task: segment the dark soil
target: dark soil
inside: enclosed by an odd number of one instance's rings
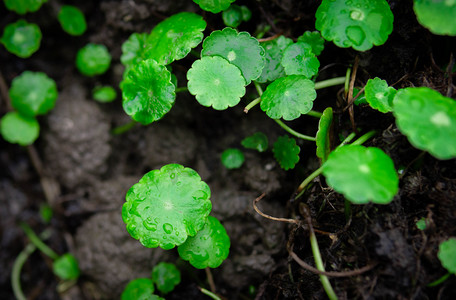
[[[317,178],[299,201],[291,201],[300,182],[319,166],[313,143],[298,141],[301,148],[300,161],[295,170],[285,172],[276,163],[270,150],[262,154],[245,149],[246,162],[239,170],[226,170],[220,162],[220,154],[228,147],[241,148],[240,140],[260,130],[273,141],[285,132],[257,108],[245,116],[242,104],[225,111],[217,111],[200,106],[191,95],[180,93],[171,112],[158,122],[148,126],[138,126],[119,136],[110,134],[111,128],[128,123],[130,119],[123,111],[119,99],[109,104],[100,104],[91,99],[91,89],[100,83],[118,87],[123,71],[120,61],[121,45],[132,32],[147,32],[166,17],[181,11],[190,11],[202,14],[208,23],[207,33],[223,27],[220,16],[204,12],[191,1],[130,0],[116,1],[50,1],[37,12],[25,15],[27,21],[39,24],[43,33],[42,48],[29,59],[19,59],[0,47],[0,79],[6,86],[0,86],[0,116],[8,112],[7,85],[24,70],[41,71],[56,80],[59,90],[57,105],[49,115],[40,118],[41,134],[34,146],[26,148],[0,141],[0,299],[14,299],[10,282],[13,261],[29,242],[18,224],[23,220],[38,233],[50,227],[53,233],[46,243],[58,253],[73,252],[79,261],[82,275],[77,284],[65,292],[57,292],[58,281],[52,273],[50,259],[36,251],[24,265],[21,279],[24,291],[30,299],[118,299],[128,280],[149,275],[152,267],[160,261],[176,262],[183,275],[182,283],[165,299],[209,299],[199,292],[198,286],[208,288],[206,272],[194,269],[179,258],[175,250],[147,249],[128,235],[121,217],[121,209],[126,191],[147,172],[169,163],[179,163],[196,170],[212,189],[213,213],[224,224],[231,239],[230,256],[219,268],[212,270],[217,293],[227,299],[327,299],[317,275],[301,267],[289,255],[288,248],[310,265],[314,265],[307,226],[300,227],[263,218],[253,210],[252,201],[262,194],[267,194],[258,206],[269,215],[306,220],[302,204],[307,206],[314,227],[331,234],[318,234],[318,240],[327,271],[349,271],[368,266],[370,270],[352,276],[330,279],[339,299],[456,299],[456,280],[454,276],[434,288],[426,285],[447,273],[437,258],[438,244],[456,234],[456,160],[440,161],[412,147],[397,129],[392,116],[378,113],[366,106],[354,107],[354,121],[364,131],[374,129],[380,132],[365,145],[380,147],[393,158],[396,168],[402,168],[399,193],[391,204],[354,206],[351,219],[346,223],[343,197],[327,187],[323,178]],[[320,57],[321,69],[319,80],[345,75],[345,69],[360,57],[356,85],[363,86],[369,78],[379,77],[398,88],[410,86],[429,86],[450,97],[455,97],[452,75],[444,69],[455,58],[456,38],[434,36],[418,24],[412,9],[412,1],[389,1],[395,18],[394,29],[386,44],[362,53],[328,44]],[[253,19],[239,27],[254,34],[258,26],[271,25],[267,35],[282,34],[295,39],[306,30],[314,30],[314,17],[318,1],[238,0],[252,9]],[[93,78],[84,77],[75,69],[74,60],[77,50],[88,42],[101,43],[108,47],[113,57],[112,66],[106,74]],[[88,21],[88,30],[82,37],[70,37],[61,30],[56,18],[58,7],[64,3],[77,5],[84,12]],[[330,106],[336,110],[335,135],[349,133],[351,129],[349,114],[338,99],[339,87],[318,91],[315,110]],[[301,132],[314,136],[318,120],[303,116],[289,125]],[[181,86],[185,86],[185,70],[192,64],[192,57],[172,64]],[[55,215],[49,225],[40,219],[39,206],[46,202],[52,206]],[[20,18],[0,5],[0,29]],[[428,228],[420,232],[414,223],[423,216],[429,220]],[[256,96],[252,88],[247,94],[244,104]]]

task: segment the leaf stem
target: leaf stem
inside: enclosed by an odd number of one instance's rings
[[[175,93],[184,92],[188,91],[188,87],[176,87],[175,92]]]
[[[442,283],[448,279],[448,277],[452,275],[452,273],[449,273],[448,271],[448,273],[444,275],[438,279],[426,285],[428,287],[433,287],[438,285]]]
[[[338,148],[347,144],[356,136],[356,133],[353,132],[345,138],[337,148]]]
[[[36,246],[40,251],[49,257],[53,260],[59,259],[59,255],[55,252],[42,241],[29,226],[25,223],[21,222],[20,226],[30,240],[30,242]]]
[[[333,78],[321,81],[315,83],[315,88],[316,90],[338,85],[343,84],[345,83],[346,79],[346,77],[336,77],[334,78]]]
[[[350,144],[353,145],[361,145],[376,134],[377,132],[374,130],[368,132],[356,140],[352,143]]]
[[[323,170],[323,168],[322,166],[316,170],[307,177],[299,186],[297,190],[300,193],[295,197],[295,201],[296,200],[301,197],[305,190],[304,190],[307,185],[315,178],[321,174]]]
[[[111,133],[114,135],[120,135],[128,131],[134,127],[138,122],[134,120],[131,120],[129,123],[122,125],[116,127],[111,130]]]
[[[204,288],[200,287],[199,286],[200,291],[204,294],[215,300],[220,300],[222,299],[215,294]]]
[[[261,85],[257,82],[254,81],[254,85],[256,89],[259,96],[261,97],[263,93],[263,91]]]
[[[277,123],[284,129],[291,134],[299,138],[309,141],[314,141],[317,139],[314,137],[308,136],[300,133],[292,129],[280,120],[277,119],[273,120]]]
[[[347,68],[344,84],[344,92],[345,96],[347,95],[349,90],[349,86],[351,74],[351,68]]]
[[[323,114],[317,111],[314,111],[312,110],[307,113],[306,114],[306,115],[318,118],[321,118]]]
[[[249,110],[261,102],[261,97],[259,97],[257,98],[252,101],[244,108],[244,112],[247,113],[249,112]]]

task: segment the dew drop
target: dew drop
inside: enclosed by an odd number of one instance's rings
[[[156,247],[158,244],[158,239],[154,238],[148,238],[150,239],[145,239],[140,242],[144,245],[144,246],[149,248]]]
[[[180,186],[181,184],[181,182],[179,180],[176,184],[176,186]]]
[[[431,116],[430,121],[435,125],[439,127],[448,127],[451,125],[451,121],[447,114],[445,112],[441,111],[439,111]]]
[[[236,53],[234,51],[230,51],[227,56],[227,59],[231,62],[236,59]]]
[[[143,221],[143,224],[146,229],[150,231],[155,232],[157,229],[157,224],[156,224],[153,222],[151,217],[148,217],[147,219]]]
[[[172,225],[168,223],[164,223],[163,226],[163,230],[166,232],[164,233],[171,234],[173,230],[173,226]]]
[[[359,10],[352,10],[350,13],[350,18],[353,20],[358,21],[362,21],[364,18],[365,17],[363,12]]]
[[[363,30],[360,26],[350,26],[346,28],[346,32],[347,36],[351,42],[357,46],[360,46],[364,41],[366,36]]]
[[[170,176],[171,179],[174,179],[175,177],[175,173],[171,173]]]

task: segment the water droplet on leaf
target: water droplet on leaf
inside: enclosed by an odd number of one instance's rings
[[[167,223],[166,223],[164,224],[163,225],[163,230],[166,232],[164,233],[171,234],[173,230],[173,226],[171,224]]]

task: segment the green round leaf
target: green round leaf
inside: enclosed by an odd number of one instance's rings
[[[127,285],[121,295],[121,300],[133,300],[131,299],[140,300],[149,300],[156,299],[152,297],[155,289],[152,280],[149,278],[138,278],[130,281]]]
[[[306,114],[312,109],[313,101],[316,97],[316,92],[312,81],[301,75],[290,75],[276,80],[267,87],[261,98],[260,107],[270,118],[275,119],[283,118],[285,120],[293,120],[297,118],[302,114]]]
[[[287,136],[280,136],[274,144],[273,149],[274,156],[284,170],[293,169],[299,160],[300,147],[296,144],[296,140]]]
[[[381,45],[385,43],[389,35],[393,29],[393,15],[389,6],[386,0],[323,0],[316,13],[316,28],[326,40],[332,41],[338,46],[343,48],[352,47],[359,51],[365,51],[373,47],[373,45]]]
[[[222,18],[225,25],[231,27],[235,28],[239,26],[243,20],[243,16],[242,11],[240,6],[233,4],[227,9],[222,12]]]
[[[27,117],[23,116],[16,112],[10,112],[3,116],[0,122],[0,131],[2,135],[5,140],[11,143],[15,143],[24,146],[31,145],[38,137],[40,128],[38,123],[36,119],[32,117]]]
[[[336,191],[343,194],[349,201],[355,204],[364,204],[371,201],[377,204],[387,204],[391,202],[398,190],[398,177],[392,159],[380,149],[373,147],[366,147],[358,145],[349,145],[341,147],[330,153],[329,157],[323,167],[323,173],[329,186],[330,186]]]
[[[443,242],[439,245],[438,257],[441,262],[441,263],[450,273],[455,274],[456,274],[456,238],[453,237]]]
[[[262,83],[269,81],[273,81],[285,75],[284,69],[281,63],[284,50],[294,42],[292,40],[283,36],[277,37],[279,38],[268,41],[259,44],[264,48],[265,52],[265,66],[262,71],[262,74],[255,81]]]
[[[87,76],[91,76],[98,75],[105,73],[108,69],[110,65],[111,61],[111,56],[107,49],[104,45],[99,44],[95,44],[89,43],[78,51],[76,59],[76,65],[79,71],[83,74]]]
[[[250,10],[247,6],[243,5],[241,7],[240,5],[242,16],[242,20],[246,22],[250,20],[252,15],[251,11]]]
[[[416,222],[416,227],[420,230],[425,230],[427,226],[426,221],[426,220],[423,216],[421,219]]]
[[[4,28],[4,31],[0,41],[6,48],[9,52],[21,58],[28,58],[39,49],[41,41],[42,35],[40,28],[35,24],[26,22],[26,21],[21,19],[16,22],[9,24]]]
[[[449,159],[456,157],[456,103],[454,99],[448,98],[443,96],[438,92],[426,87],[420,87],[418,88],[406,88],[398,91],[393,101],[393,113],[396,118],[397,125],[401,132],[408,137],[408,139],[413,146],[419,149],[427,151],[437,158],[442,160]]]
[[[228,8],[232,2],[236,1],[234,0],[193,0],[194,2],[200,6],[200,8],[206,11],[209,11],[213,13],[218,13]]]
[[[104,103],[111,102],[115,100],[117,96],[116,90],[113,87],[109,86],[101,86],[93,89],[92,94],[92,96],[96,101]]]
[[[307,78],[311,78],[313,76],[318,73],[320,62],[312,51],[312,47],[310,45],[300,42],[288,46],[284,51],[281,63],[284,68],[287,75],[303,75]]]
[[[244,139],[243,139],[241,143],[245,148],[250,149],[254,149],[260,152],[263,152],[267,150],[268,146],[268,140],[267,136],[263,133],[262,132],[258,132]]]
[[[229,256],[230,240],[223,225],[215,218],[211,216],[209,216],[203,229],[197,233],[194,237],[189,237],[186,242],[178,247],[178,252],[181,258],[190,262],[191,265],[198,269],[203,269],[207,267],[216,268]]]
[[[397,91],[393,87],[389,87],[386,81],[377,77],[373,79],[369,79],[365,87],[365,97],[370,106],[375,109],[383,113],[391,112],[393,109],[392,105],[394,97]]]
[[[123,206],[122,217],[127,226],[127,230],[133,238],[137,239],[146,247],[153,248],[158,246],[166,250],[170,249],[185,242],[189,236],[193,236],[202,229],[211,210],[210,191],[208,186],[195,171],[177,164],[169,164],[158,170],[151,171],[144,175],[141,180],[128,191],[126,197],[126,202]]]
[[[191,50],[193,48],[200,44],[203,38],[203,32],[206,27],[206,23],[201,16],[190,12],[183,12],[172,16],[161,22],[152,30],[147,40],[147,46],[146,57],[156,60],[160,64],[166,65],[176,60],[184,58]]]
[[[148,35],[147,33],[133,33],[122,45],[122,54],[120,58],[121,63],[127,67],[129,67],[140,62],[146,58],[146,47]]]
[[[316,136],[316,154],[321,160],[323,164],[326,161],[328,156],[331,151],[330,138],[330,134],[329,136],[331,126],[333,119],[333,111],[331,107],[329,107],[324,110],[319,122],[318,130]]]
[[[86,31],[87,27],[86,21],[83,13],[77,7],[69,5],[63,5],[58,15],[58,19],[64,31],[71,35],[77,36],[82,35]]]
[[[163,293],[168,293],[172,291],[181,281],[181,274],[174,264],[163,262],[161,262],[154,267],[152,271],[152,280],[156,285],[158,290]]]
[[[438,1],[434,0],[414,0],[414,5],[413,7],[419,23],[423,26],[429,29],[432,33],[440,35],[445,35],[456,36],[456,24],[455,20],[456,12],[456,1],[452,0],[442,0]]]
[[[215,56],[213,57],[204,57],[194,62],[191,68],[187,73],[188,85],[189,92],[196,97],[197,101],[203,106],[212,107],[217,110],[223,110],[236,105],[240,102],[241,97],[245,95],[245,81],[240,70],[236,66],[231,64],[225,59],[221,57]]]
[[[43,4],[47,2],[49,0],[3,0],[4,3],[8,10],[10,10],[14,11],[19,14],[22,15],[28,12],[34,12],[38,10],[42,5]]]
[[[144,125],[149,124],[162,118],[173,106],[175,99],[175,87],[171,81],[171,74],[165,66],[160,65],[152,59],[148,59],[141,62],[134,66],[128,73],[122,85],[123,108],[127,114],[131,116],[134,120],[139,122]]]
[[[306,31],[304,34],[299,37],[298,36],[297,42],[302,42],[312,47],[312,52],[317,56],[319,56],[323,50],[324,48],[324,40],[321,36],[320,32],[316,31],[310,32],[312,31]]]
[[[45,114],[51,110],[55,105],[58,96],[57,87],[55,81],[47,76],[46,73],[26,71],[19,76],[13,79],[9,94],[12,106],[23,115],[28,116],[32,116]]]
[[[228,27],[220,31],[215,31],[203,41],[203,45],[202,56],[211,56],[216,55],[221,56],[240,69],[245,79],[247,84],[256,79],[260,76],[265,65],[264,50],[260,45],[257,39],[251,37],[249,33],[245,32],[238,32],[234,29]]]
[[[221,160],[223,165],[228,169],[236,169],[241,167],[245,160],[245,157],[243,153],[238,149],[233,148],[229,148],[224,151],[221,156]]]
[[[70,253],[66,253],[58,258],[53,262],[53,270],[54,274],[58,276],[60,279],[67,280],[74,280],[79,278],[80,272],[77,259],[71,254]]]

